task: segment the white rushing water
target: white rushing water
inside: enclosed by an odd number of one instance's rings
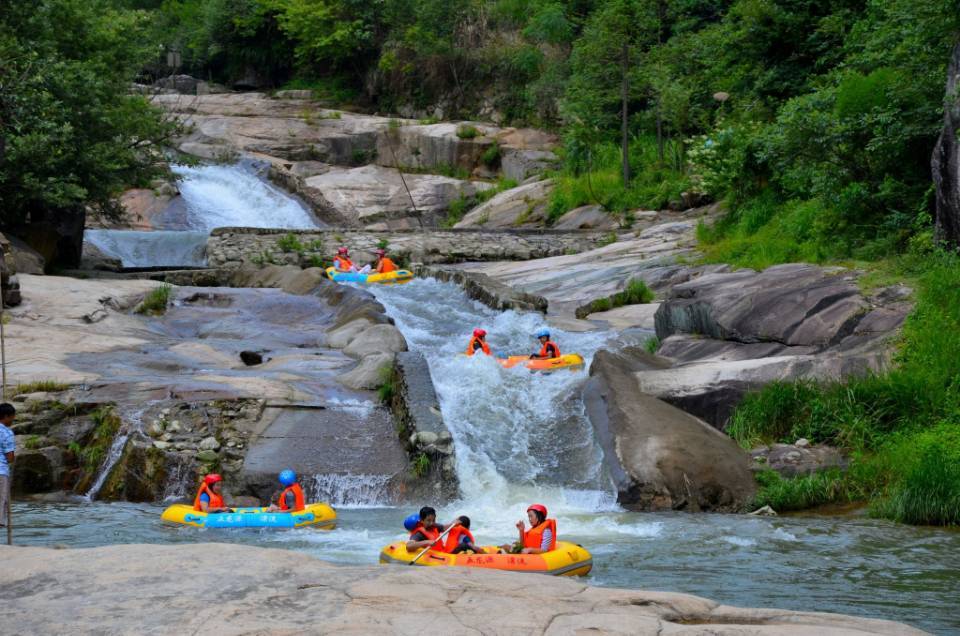
[[[403,286],[373,290],[403,332],[411,349],[423,353],[428,360],[445,421],[454,439],[462,500],[449,508],[450,515],[464,511],[474,518],[474,528],[503,536],[522,515],[528,503],[543,502],[566,530],[593,522],[592,513],[617,510],[615,489],[605,470],[600,449],[579,396],[587,371],[560,371],[549,374],[534,374],[523,368],[505,369],[487,356],[461,357],[474,327],[487,329],[489,342],[496,356],[528,353],[540,348],[532,333],[546,324],[543,316],[533,313],[495,312],[467,298],[457,286],[431,279],[417,280]],[[611,337],[606,332],[568,333],[552,328],[553,337],[565,353],[581,353],[589,364],[593,354]],[[640,532],[656,531],[648,527]]]
[[[260,165],[249,160],[230,165],[170,166],[180,179],[178,184],[184,209],[172,218],[159,217],[154,219],[157,229],[150,231],[87,229],[84,240],[108,256],[120,259],[125,268],[171,266],[200,267],[205,265],[205,245],[210,231],[219,227],[242,227],[300,229],[310,229],[322,226],[302,203],[265,179]]]
[[[180,177],[178,186],[187,209],[186,222],[188,229],[209,231],[215,228],[232,226],[264,228],[307,229],[319,227],[319,223],[304,205],[264,178],[259,172],[256,165],[248,161],[231,165],[204,165],[195,167],[172,165],[172,171]]]

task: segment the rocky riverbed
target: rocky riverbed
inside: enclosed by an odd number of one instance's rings
[[[685,594],[596,588],[574,580],[480,570],[460,571],[392,566],[338,567],[288,551],[222,544],[196,544],[175,546],[127,545],[81,550],[0,547],[5,564],[0,579],[6,602],[0,614],[17,631],[33,634],[102,633],[108,623],[114,631],[144,634],[195,633],[231,634],[354,633],[420,634],[427,627],[455,634],[739,634],[905,635],[925,633],[900,623],[833,614],[733,607]],[[175,606],[156,602],[165,598],[176,599]],[[55,615],[48,611],[53,603],[60,609]]]

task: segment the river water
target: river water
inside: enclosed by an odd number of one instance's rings
[[[578,396],[587,371],[532,374],[523,369],[505,370],[488,358],[459,356],[475,326],[488,329],[490,345],[501,355],[530,352],[537,346],[531,334],[545,324],[539,313],[495,312],[467,298],[458,287],[430,279],[373,290],[405,335],[411,349],[422,352],[428,360],[444,416],[455,441],[462,499],[439,509],[443,521],[463,513],[471,516],[473,532],[482,543],[500,543],[515,538],[514,525],[530,502],[543,502],[557,519],[561,538],[584,544],[594,555],[594,569],[587,579],[590,584],[685,592],[736,605],[836,612],[903,621],[937,633],[960,633],[957,591],[960,587],[960,532],[903,526],[857,514],[842,516],[796,516],[765,518],[736,515],[625,512],[616,505],[616,493],[604,468],[602,454]],[[161,505],[90,502],[58,504],[14,503],[17,544],[86,547],[118,543],[224,541],[290,549],[338,563],[376,563],[381,546],[403,537],[402,518],[427,502],[386,502],[376,484],[361,476],[307,478],[308,490],[327,494],[338,509],[339,527],[332,531],[219,531],[169,526],[160,522]],[[195,207],[191,214],[208,225],[182,228],[203,233],[216,224],[251,225],[272,204],[255,193],[263,182],[243,166],[194,168],[180,188]],[[597,350],[641,341],[646,334],[570,333],[554,330],[554,337],[565,352],[578,352],[589,360]],[[263,222],[290,228],[277,216]],[[130,240],[117,236],[120,249],[130,248]],[[291,207],[285,219],[297,218]]]

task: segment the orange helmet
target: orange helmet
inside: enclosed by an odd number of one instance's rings
[[[220,474],[209,474],[204,477],[204,482],[207,486],[211,486],[215,483],[224,480]]]
[[[485,337],[488,333],[483,329],[478,328],[473,331],[473,336],[476,337]]]
[[[546,519],[548,513],[547,509],[544,505],[540,504],[531,504],[527,510],[528,512],[532,510],[538,512]]]

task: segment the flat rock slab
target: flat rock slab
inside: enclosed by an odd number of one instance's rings
[[[849,636],[871,634],[910,636],[925,633],[900,623],[833,614],[731,607],[686,594],[595,588],[575,580],[480,570],[386,566],[336,567],[297,552],[226,544],[186,544],[178,545],[121,545],[75,551],[0,546],[0,589],[4,590],[0,621],[19,633],[39,635],[124,633],[147,634],[407,634],[420,636],[426,626],[433,632],[453,634],[727,634]]]
[[[387,410],[372,405],[366,413],[363,409],[342,409],[335,407],[311,409],[272,407],[265,409],[263,420],[271,422],[251,446],[243,464],[243,473],[275,475],[288,467],[300,474],[396,475],[405,469],[407,461],[406,455],[394,430],[392,416]]]

